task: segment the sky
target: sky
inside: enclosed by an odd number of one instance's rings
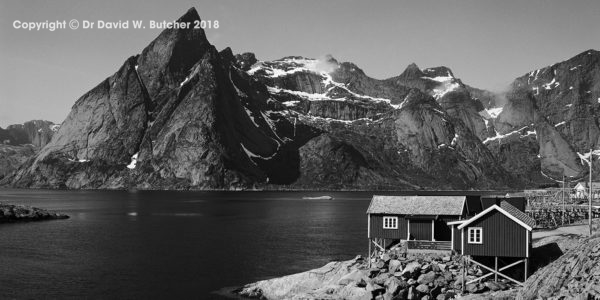
[[[220,50],[229,46],[235,53],[254,52],[259,60],[270,60],[292,55],[318,58],[330,53],[339,61],[352,61],[372,77],[382,79],[398,75],[412,62],[423,68],[445,65],[465,83],[480,88],[498,91],[507,86],[513,79],[535,69],[565,60],[588,49],[600,50],[600,0],[559,1],[555,0],[501,0],[388,1],[316,0],[291,1],[259,0],[234,1],[148,0],[131,1],[101,0],[90,1],[82,0],[0,0],[0,127],[35,119],[44,119],[59,123],[63,121],[78,98],[116,71],[129,56],[137,54],[161,32],[157,29],[93,29],[26,30],[14,28],[15,21],[28,22],[59,21],[77,19],[81,25],[84,20],[116,22],[120,20],[173,21],[194,6],[203,20],[219,22],[219,28],[206,29],[208,40]]]

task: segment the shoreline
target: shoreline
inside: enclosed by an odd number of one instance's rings
[[[8,223],[29,222],[50,220],[67,219],[70,217],[65,214],[53,211],[29,206],[23,205],[14,205],[6,203],[0,203],[0,223]]]
[[[461,296],[463,281],[460,268],[461,262],[460,257],[451,255],[447,253],[421,253],[405,254],[393,254],[380,260],[378,266],[368,267],[366,259],[359,255],[355,259],[344,261],[332,261],[319,268],[303,272],[250,283],[232,291],[234,297],[242,297],[242,299],[267,299],[271,300],[284,299],[441,299],[452,299]],[[482,293],[513,294],[517,291],[512,283],[502,280],[498,282],[490,281],[466,285],[467,295],[482,295]],[[467,280],[475,279],[480,270],[473,268],[468,270]]]

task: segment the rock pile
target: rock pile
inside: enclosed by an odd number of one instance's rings
[[[343,262],[333,262],[321,268],[305,272],[249,284],[236,292],[243,296],[264,299],[380,299],[384,300],[397,299],[452,299],[461,293],[463,283],[461,258],[457,256],[434,254],[399,255],[394,253],[383,254],[368,267],[368,262],[358,255],[354,260]],[[504,281],[497,282],[489,281],[482,283],[474,283],[466,286],[466,292],[471,293],[506,290],[514,286]],[[482,271],[477,268],[469,268],[466,280],[468,281],[482,275]]]
[[[70,217],[66,215],[59,213],[53,212],[43,209],[33,207],[17,205],[12,205],[0,203],[0,223],[8,222],[25,221],[49,220],[52,219],[65,219]]]
[[[596,235],[588,239],[584,240],[576,246],[572,248],[555,261],[533,274],[526,282],[517,299],[569,299],[579,297],[582,299],[596,299],[600,298],[600,263],[600,236]]]
[[[372,299],[452,299],[462,292],[463,279],[462,270],[462,261],[460,256],[441,255],[432,253],[405,255],[392,252],[383,255],[375,261],[374,267],[367,269],[373,287]],[[473,283],[466,285],[465,290],[469,293],[480,293],[488,291],[495,291],[506,290],[512,287],[511,283],[502,280],[498,282],[490,281],[478,283]],[[466,282],[483,275],[481,268],[470,266],[467,271]]]

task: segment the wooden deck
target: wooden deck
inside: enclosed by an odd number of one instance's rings
[[[451,249],[451,242],[449,241],[427,241],[411,240],[406,243],[408,244],[407,245],[408,249],[417,250],[429,250],[450,251]]]

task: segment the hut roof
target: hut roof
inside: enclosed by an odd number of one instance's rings
[[[366,214],[389,214],[412,215],[461,215],[465,206],[466,196],[381,196],[375,195],[372,199]]]

